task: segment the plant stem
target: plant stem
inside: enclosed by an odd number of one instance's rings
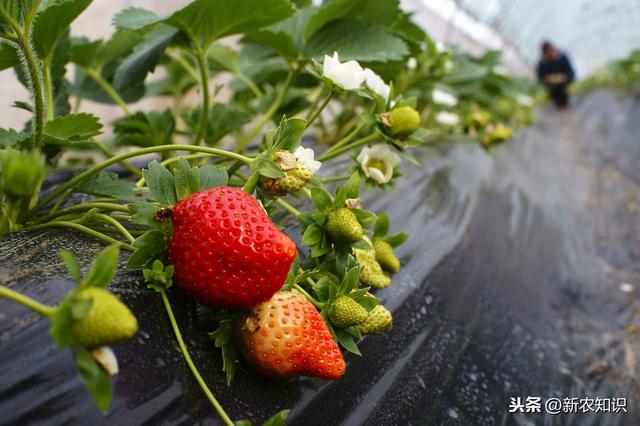
[[[194,137],[193,145],[199,145],[201,140],[203,139],[207,128],[210,104],[210,96],[208,82],[208,68],[205,56],[205,51],[194,42],[197,47],[196,50],[196,57],[200,73],[200,81],[202,88],[202,107],[200,113],[200,120],[195,138]]]
[[[325,306],[314,298],[305,290],[298,284],[293,284],[293,288],[301,294],[318,309],[321,309]]]
[[[294,207],[292,205],[278,197],[275,201],[276,203],[292,214],[297,217],[302,213]]]
[[[55,309],[55,308],[49,306],[36,301],[29,297],[20,293],[10,289],[4,285],[0,285],[0,296],[18,303],[24,306],[42,316],[47,317],[51,315]]]
[[[359,126],[349,133],[343,138],[334,144],[329,148],[329,150],[338,148],[349,142],[352,139],[365,127],[364,123]]]
[[[252,159],[237,153],[216,148],[192,146],[193,145],[162,145],[152,147],[144,148],[119,154],[101,163],[94,166],[75,176],[64,184],[59,186],[52,193],[40,200],[36,206],[27,214],[27,219],[50,202],[66,191],[72,188],[80,182],[107,167],[111,165],[127,159],[148,154],[169,151],[177,151],[200,152],[221,156],[241,161],[247,164],[251,164]]]
[[[260,90],[252,80],[248,78],[245,74],[239,71],[234,73],[236,77],[246,85],[247,85],[252,92],[253,92],[256,97],[258,97],[262,96],[262,92]]]
[[[101,219],[115,227],[132,245],[135,241],[135,239],[123,225],[114,218],[109,216],[105,214],[97,214],[97,217],[101,218]]]
[[[174,60],[185,69],[190,76],[197,82],[200,83],[200,76],[196,70],[179,52],[175,52],[169,49],[166,53],[168,57]]]
[[[129,213],[129,210],[126,206],[118,204],[102,202],[90,202],[76,205],[63,209],[59,210],[55,213],[51,213],[34,221],[34,224],[38,224],[49,221],[51,219],[71,213],[78,211],[90,210],[95,208],[104,210],[125,212]]]
[[[42,62],[44,82],[45,89],[46,95],[46,117],[48,121],[53,120],[54,116],[53,88],[51,74],[50,65],[51,67],[50,61],[51,61],[50,57],[45,57]]]
[[[32,92],[34,101],[34,123],[33,142],[34,148],[41,148],[44,129],[45,117],[45,102],[40,71],[40,67],[37,61],[29,39],[30,26],[41,0],[37,0],[32,6],[32,9],[27,17],[24,30],[20,26],[1,6],[0,9],[0,15],[15,32],[17,41],[22,50],[26,64],[26,69],[29,76],[30,88]]]
[[[324,152],[318,159],[320,161],[325,161],[335,157],[343,153],[376,139],[379,136],[375,133],[373,133],[356,141],[348,145],[340,147],[336,149],[331,148]]]
[[[338,181],[345,180],[349,179],[351,176],[347,175],[345,176],[336,176],[327,178],[323,178],[321,179],[322,183],[329,183]]]
[[[124,243],[120,241],[78,223],[66,221],[54,221],[46,223],[30,226],[23,228],[26,230],[31,230],[44,229],[54,227],[61,227],[74,229],[101,240],[110,244],[118,244],[123,250],[134,251],[135,249],[132,245]]]
[[[102,143],[96,141],[95,144],[98,149],[108,158],[111,158],[115,156],[115,153],[108,148]],[[139,169],[124,161],[118,163],[125,169],[131,173],[138,176],[142,176],[142,172]]]
[[[315,120],[322,112],[327,105],[333,97],[334,93],[335,92],[331,91],[329,93],[322,103],[307,120],[307,122],[305,126],[305,129],[310,127],[311,125]]]
[[[294,79],[298,74],[299,71],[294,71],[290,70],[283,86],[270,107],[256,125],[249,133],[246,137],[239,142],[236,148],[236,152],[242,152],[270,119],[280,106],[284,100],[285,96]]]
[[[207,397],[214,407],[225,424],[229,426],[233,426],[234,424],[223,408],[218,402],[208,387],[191,358],[184,342],[166,293],[163,289],[160,293],[173,330],[181,350],[184,358],[188,365],[192,373]]]
[[[104,79],[100,71],[93,68],[86,68],[85,70],[87,74],[95,80],[101,87],[120,107],[126,115],[131,115],[132,113],[129,109],[126,103],[112,86],[109,82]]]

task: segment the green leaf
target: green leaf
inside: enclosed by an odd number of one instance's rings
[[[342,329],[337,329],[337,327],[334,331],[336,335],[339,344],[345,348],[348,351],[360,356],[362,355],[357,345],[353,336],[346,331]]]
[[[87,275],[80,286],[83,287],[91,287],[106,288],[113,278],[118,267],[119,249],[119,245],[112,245],[100,252],[90,267]]]
[[[232,319],[226,319],[221,321],[217,330],[209,334],[210,338],[214,340],[215,346],[222,350],[223,362],[223,370],[226,374],[227,384],[230,384],[233,380],[235,373],[237,358],[237,349],[235,343]]]
[[[74,345],[73,350],[74,360],[79,374],[82,381],[91,394],[99,409],[103,412],[108,411],[112,396],[112,388],[109,374],[95,361],[88,351],[79,345]]]
[[[308,246],[312,246],[320,242],[323,234],[323,230],[320,226],[316,224],[312,224],[305,230],[302,239],[302,243]]]
[[[76,192],[84,193],[102,197],[114,198],[126,201],[131,201],[135,198],[134,195],[132,183],[120,180],[117,173],[100,172],[82,181],[79,185],[74,188]]]
[[[352,209],[352,211],[355,215],[358,220],[362,225],[363,227],[367,227],[375,223],[378,217],[372,212],[366,210],[356,209]]]
[[[135,201],[137,202],[127,204],[129,210],[132,214],[132,221],[135,223],[154,227],[159,225],[158,221],[155,218],[156,214],[160,208],[156,205],[143,201]]]
[[[12,146],[25,140],[27,140],[30,136],[29,134],[22,132],[18,132],[13,129],[6,129],[0,128],[0,147]]]
[[[289,413],[290,410],[286,409],[279,412],[273,416],[263,423],[263,426],[284,426],[288,417]]]
[[[39,5],[40,2],[36,3],[35,0],[2,0],[1,6],[7,14],[20,24],[24,24],[26,17],[30,15],[33,8]],[[3,18],[0,18],[0,23],[4,23]]]
[[[74,320],[72,315],[71,308],[72,303],[70,298],[66,297],[63,301],[53,312],[50,316],[51,326],[49,330],[49,333],[55,342],[59,347],[66,347],[73,343],[73,337],[70,331],[70,327]]]
[[[311,199],[314,206],[318,211],[322,212],[327,210],[331,208],[332,204],[332,199],[331,195],[321,188],[311,188]]]
[[[174,177],[168,169],[156,161],[155,160],[148,164],[148,169],[143,170],[143,176],[148,187],[155,200],[165,207],[173,205],[177,202],[175,187],[175,181]]]
[[[258,31],[251,31],[248,36],[257,42],[271,47],[283,56],[287,58],[296,58],[304,48],[303,35],[303,31],[309,19],[314,12],[314,8],[305,8],[299,10],[293,15],[285,20]]]
[[[352,0],[330,0],[324,2],[321,6],[317,8],[309,19],[304,29],[303,36],[305,40],[307,40],[322,27],[329,22],[344,16],[360,2]]]
[[[273,141],[273,145],[274,149],[280,149],[292,152],[299,144],[305,130],[306,120],[299,118],[292,118],[288,119],[284,118],[276,130]]]
[[[226,169],[222,167],[217,167],[210,165],[200,168],[200,189],[203,190],[214,187],[226,186],[228,183],[228,175]]]
[[[7,43],[0,43],[0,70],[16,67],[20,66],[20,59],[17,52],[15,48]]]
[[[214,44],[209,47],[207,54],[207,57],[210,63],[212,62],[216,65],[234,73],[238,73],[240,70],[240,58],[238,52],[237,52],[229,47],[221,44]]]
[[[167,245],[163,232],[159,230],[150,230],[135,240],[133,245],[136,249],[130,257],[127,264],[127,268],[141,268],[150,263],[156,259],[164,259],[166,253]]]
[[[116,135],[116,144],[123,146],[132,146],[149,147],[170,144],[175,128],[175,120],[171,111],[168,109],[162,112],[152,111],[147,113],[139,112],[132,115],[124,117],[114,123],[114,131]]]
[[[32,34],[32,40],[36,51],[41,58],[46,58],[50,56],[59,40],[65,33],[71,24],[88,6],[92,0],[67,0],[55,2],[47,2],[46,7],[38,12],[34,20]]]
[[[172,286],[173,282],[172,277],[173,277],[174,269],[173,265],[169,265],[165,268],[163,262],[156,258],[153,263],[151,269],[143,269],[143,275],[147,283],[147,287],[159,292],[167,291]]]
[[[82,276],[81,272],[80,267],[76,259],[70,251],[64,250],[59,251],[59,255],[63,261],[69,272],[72,276],[78,286],[82,280]]]
[[[118,29],[137,30],[156,23],[162,20],[160,16],[153,12],[142,8],[131,7],[121,11],[115,15],[112,21],[113,25]]]
[[[380,238],[384,236],[388,233],[390,224],[389,223],[389,219],[387,213],[383,211],[379,215],[374,228],[374,237]]]
[[[176,195],[177,195],[178,201],[200,191],[200,174],[198,166],[191,167],[187,160],[181,157],[178,159],[178,168],[174,170]]]
[[[226,36],[260,28],[275,23],[288,17],[295,11],[289,0],[196,0],[191,3],[168,18],[165,22],[182,30],[202,46],[207,46],[216,39]]]
[[[168,25],[160,25],[145,35],[142,41],[136,46],[131,54],[125,58],[115,71],[113,82],[114,89],[121,91],[127,89],[143,82],[149,72],[154,70],[164,53],[164,51],[177,32],[175,28]]]
[[[251,113],[244,108],[231,104],[225,104],[215,103],[211,109],[207,127],[207,132],[205,139],[208,145],[214,145],[226,135],[239,129],[245,124],[250,122],[253,117]]]
[[[384,62],[404,59],[409,52],[405,42],[400,38],[391,34],[381,26],[371,22],[344,20],[339,20],[325,26],[310,39],[305,49],[306,54],[310,57],[320,58],[327,54],[331,55],[335,51],[339,53],[341,61],[352,59],[369,62],[375,61]]]
[[[360,177],[359,173],[353,173],[344,185],[346,198],[354,199],[359,197],[360,189]]]
[[[388,243],[394,248],[399,246],[406,242],[408,238],[408,234],[406,233],[398,233],[385,238],[384,240]]]
[[[351,247],[362,250],[370,250],[373,248],[366,240],[362,239],[352,244]]]
[[[267,158],[263,156],[257,158],[252,162],[251,166],[254,171],[259,175],[271,178],[279,178],[283,176],[283,172],[274,162]]]
[[[86,140],[101,133],[102,124],[99,122],[99,118],[91,114],[85,113],[78,113],[56,118],[46,123],[45,128],[45,132],[47,135],[57,139],[82,140]]]

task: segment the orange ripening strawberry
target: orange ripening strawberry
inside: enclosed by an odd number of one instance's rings
[[[275,226],[257,200],[241,189],[228,187],[218,187],[202,191],[185,198],[174,206],[172,215],[173,231],[169,244],[168,257],[170,264],[174,266],[174,278],[181,288],[200,303],[226,309],[248,309],[261,302],[268,300],[282,287],[296,254],[296,244]]]
[[[235,325],[239,348],[249,363],[259,372],[269,377],[282,379],[298,375],[308,375],[326,379],[337,379],[344,374],[346,367],[342,354],[329,331],[323,318],[312,304],[299,294],[291,292],[282,292],[276,294],[273,298],[254,307],[252,312],[236,320]]]

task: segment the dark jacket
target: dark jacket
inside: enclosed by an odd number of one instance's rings
[[[545,84],[545,76],[558,73],[567,75],[567,84],[574,80],[575,74],[571,64],[567,56],[563,53],[559,53],[558,57],[552,60],[541,59],[538,64],[537,71],[538,79],[541,83]]]

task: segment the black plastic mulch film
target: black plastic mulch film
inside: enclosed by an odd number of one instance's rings
[[[640,100],[600,90],[577,100],[570,112],[540,109],[535,125],[519,132],[511,142],[488,154],[472,143],[416,150],[423,167],[404,164],[398,190],[392,193],[370,192],[364,202],[373,211],[388,210],[395,231],[407,231],[411,237],[399,252],[403,266],[391,287],[376,293],[394,313],[394,330],[386,335],[367,337],[361,346],[364,357],[347,355],[347,375],[332,383],[306,378],[276,383],[241,370],[232,386],[225,385],[220,356],[207,336],[193,304],[175,292],[172,300],[192,355],[212,389],[232,418],[261,422],[281,409],[292,408],[288,425],[559,424],[640,424],[636,359],[640,346],[634,330],[640,305],[635,288],[640,285]],[[114,401],[106,417],[98,411],[74,370],[70,352],[56,348],[47,333],[48,322],[10,302],[0,300],[0,425],[94,425],[217,424],[221,423],[191,375],[176,346],[158,295],[143,287],[137,272],[120,270],[111,287],[138,316],[141,328],[136,338],[115,347],[121,371],[114,379]],[[56,255],[61,248],[70,247],[87,265],[100,247],[94,241],[61,229],[9,235],[0,240],[0,277],[12,287],[46,303],[56,304],[73,284]],[[511,397],[571,398],[627,398],[627,413],[549,414],[509,412]]]

